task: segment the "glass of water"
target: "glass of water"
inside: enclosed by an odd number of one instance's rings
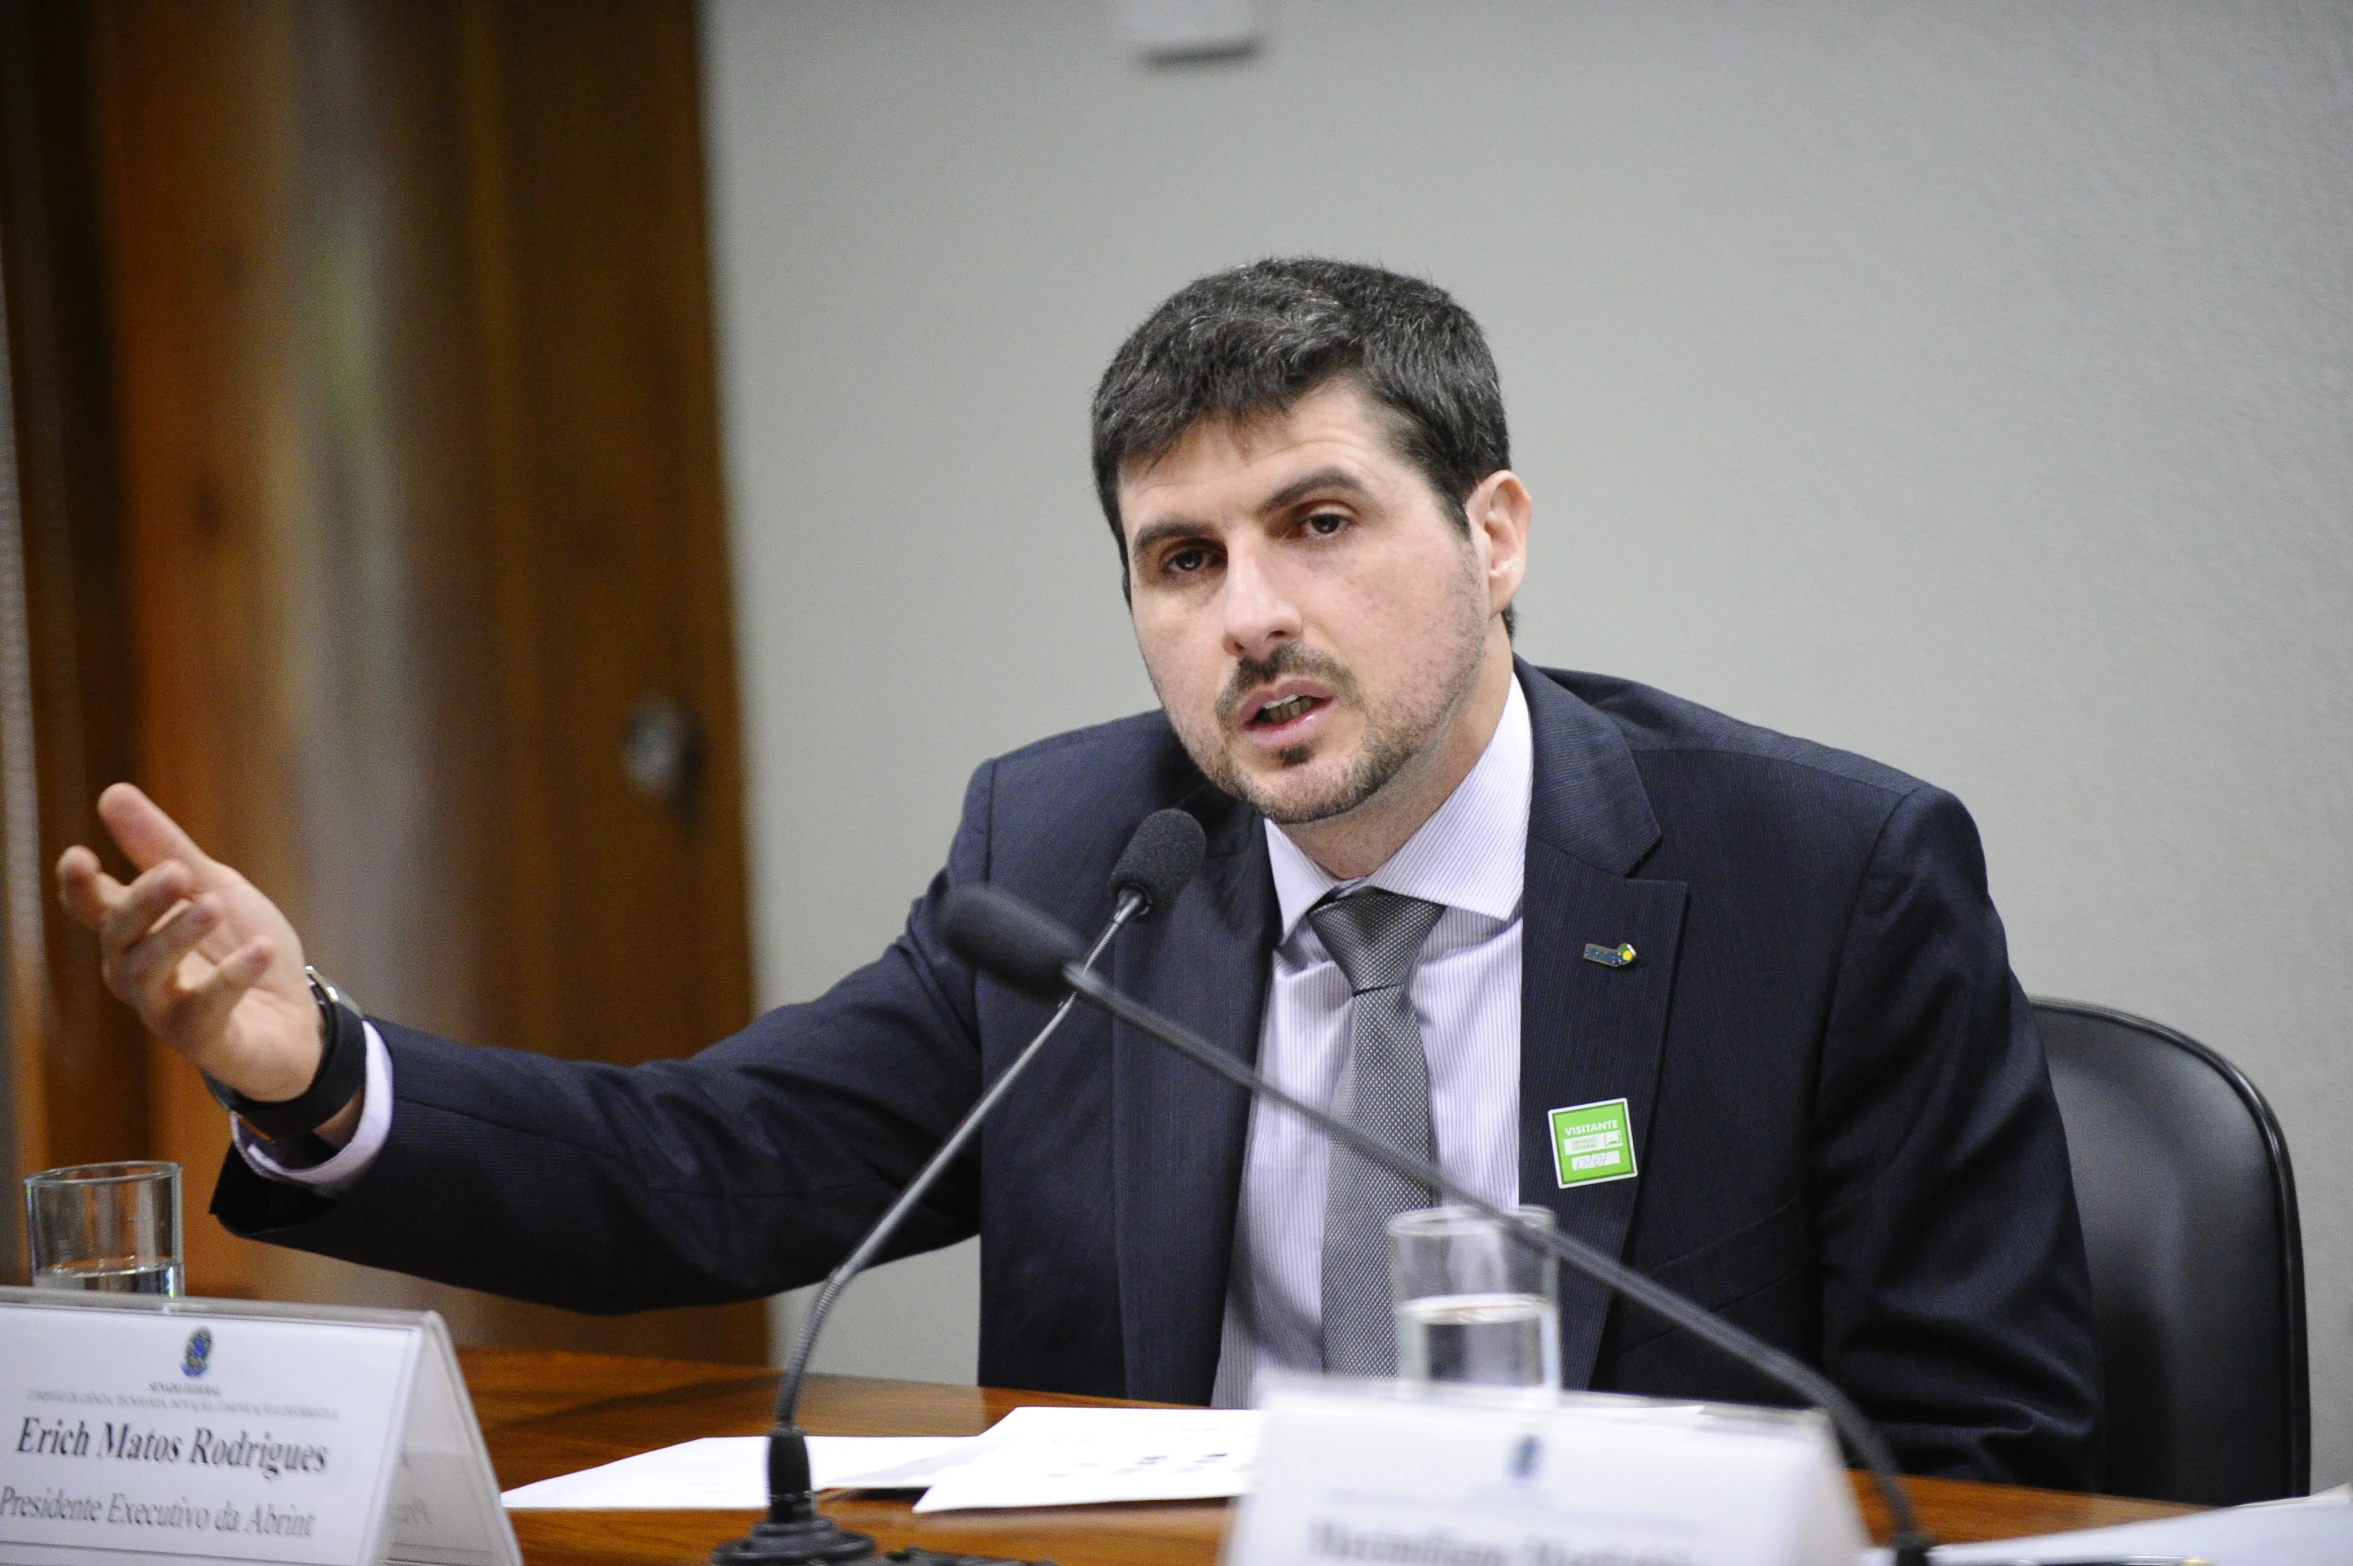
[[[48,1170],[24,1177],[33,1285],[39,1288],[176,1296],[183,1294],[181,1168],[177,1163],[156,1161],[94,1164]]]
[[[1387,1233],[1398,1337],[1400,1375],[1407,1380],[1457,1382],[1549,1389],[1559,1386],[1560,1372],[1556,1258],[1525,1245],[1497,1221],[1466,1207],[1442,1207],[1405,1212],[1388,1222]],[[1550,1230],[1554,1218],[1547,1208],[1519,1207],[1518,1215]]]

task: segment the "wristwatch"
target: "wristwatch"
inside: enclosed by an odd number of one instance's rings
[[[365,1023],[357,1007],[312,966],[304,969],[321,1014],[321,1056],[311,1084],[298,1097],[281,1101],[255,1100],[204,1074],[205,1082],[213,1097],[269,1140],[276,1141],[306,1133],[334,1117],[363,1087],[366,1077]]]

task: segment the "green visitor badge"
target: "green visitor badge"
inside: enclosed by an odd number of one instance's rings
[[[1550,1110],[1548,1115],[1558,1185],[1564,1187],[1630,1178],[1637,1174],[1627,1099],[1621,1098]]]

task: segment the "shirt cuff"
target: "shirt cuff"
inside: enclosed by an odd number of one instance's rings
[[[301,1158],[303,1143],[317,1143],[312,1133],[278,1140],[263,1139],[238,1117],[231,1116],[233,1144],[250,1168],[267,1179],[310,1187],[325,1197],[339,1197],[367,1172],[388,1138],[393,1096],[392,1067],[388,1050],[373,1022],[365,1022],[366,1062],[361,1120],[351,1141],[323,1161],[307,1162]]]

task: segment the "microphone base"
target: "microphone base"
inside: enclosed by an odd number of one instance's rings
[[[713,1566],[800,1566],[804,1563],[844,1563],[877,1560],[896,1566],[1033,1566],[1022,1560],[936,1552],[916,1547],[901,1547],[878,1557],[872,1537],[841,1528],[820,1514],[805,1520],[783,1523],[763,1521],[746,1536],[720,1545],[712,1554]],[[1053,1561],[1039,1561],[1034,1566],[1054,1566]]]
[[[804,1563],[839,1563],[874,1559],[877,1553],[873,1537],[842,1528],[820,1513],[784,1522],[769,1520],[757,1524],[747,1536],[726,1542],[713,1550],[712,1566],[800,1566]]]

